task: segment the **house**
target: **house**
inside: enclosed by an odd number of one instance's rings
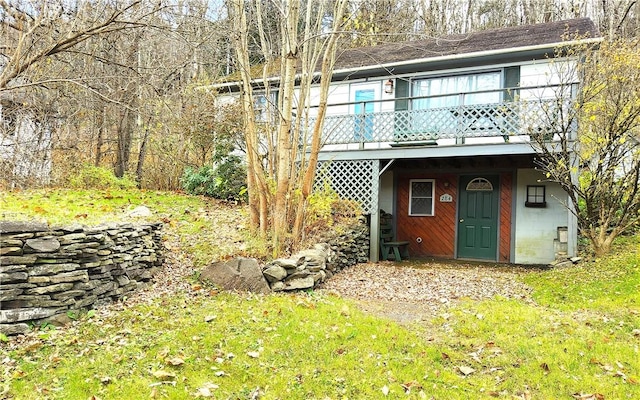
[[[578,60],[555,52],[563,44],[598,42],[599,35],[592,21],[585,18],[533,25],[504,28],[475,33],[346,50],[339,53],[335,65],[323,133],[318,182],[325,178],[341,196],[359,201],[371,219],[371,261],[379,260],[380,210],[392,214],[396,238],[408,241],[411,257],[436,257],[524,264],[546,264],[560,256],[576,254],[577,225],[566,193],[535,168],[536,152],[529,135],[550,131],[548,141],[558,140],[550,124],[563,107],[570,107],[578,81],[576,75],[567,83],[565,75]]]

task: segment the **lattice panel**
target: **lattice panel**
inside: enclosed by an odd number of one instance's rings
[[[329,184],[332,189],[336,191],[341,198],[353,200],[360,203],[365,214],[370,214],[378,209],[378,200],[379,182],[378,178],[379,168],[379,160],[351,160],[347,161],[328,161],[319,163],[313,190],[322,190],[325,184]]]
[[[458,106],[416,110],[393,111],[352,115],[332,115],[325,117],[323,136],[324,144],[370,143],[379,142],[404,142],[434,140],[441,138],[483,137],[517,135],[527,135],[531,125],[538,125],[543,121],[549,121],[550,111],[558,107],[554,101],[539,101],[527,102],[512,102]]]

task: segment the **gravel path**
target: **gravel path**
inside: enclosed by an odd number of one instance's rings
[[[362,264],[351,267],[339,273],[322,285],[322,289],[336,293],[343,297],[353,299],[366,311],[404,323],[413,322],[431,318],[440,311],[462,299],[480,300],[499,296],[530,301],[530,288],[515,279],[520,275],[533,272],[532,270],[513,266],[497,266],[482,264],[434,261],[424,261],[398,264],[389,262]]]

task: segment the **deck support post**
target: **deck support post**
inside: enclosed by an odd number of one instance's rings
[[[380,254],[379,246],[380,226],[380,218],[378,210],[374,210],[370,215],[370,251],[369,258],[371,262],[379,262],[379,252]]]

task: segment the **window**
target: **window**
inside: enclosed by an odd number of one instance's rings
[[[419,180],[410,180],[409,209],[409,215],[416,216],[434,216],[434,179],[421,179]]]
[[[525,205],[527,207],[536,207],[541,208],[546,207],[545,190],[545,185],[528,185],[527,188],[526,198]]]
[[[413,82],[413,97],[426,96],[440,96],[438,97],[414,100],[413,109],[424,109],[465,105],[496,103],[500,102],[500,91],[484,93],[470,93],[462,96],[458,93],[463,93],[499,89],[501,85],[501,73],[497,71],[487,73],[468,75],[461,75],[417,80]],[[450,96],[442,96],[441,95],[453,94]]]
[[[493,186],[491,182],[485,178],[477,177],[479,178],[475,178],[468,183],[466,187],[466,191],[492,191],[494,190]]]
[[[480,105],[501,103],[501,94],[500,90],[502,75],[500,71],[466,75],[448,76],[416,80],[412,82],[412,97],[418,97],[429,96],[429,97],[414,99],[412,103],[412,110],[429,110],[429,113],[419,113],[412,119],[412,129],[437,133],[452,132],[460,129],[459,122],[459,113],[467,109],[474,110],[484,108]],[[477,115],[477,112],[472,112],[471,115]]]
[[[275,110],[277,106],[277,92],[273,91],[268,94],[262,93],[258,93],[254,95],[254,106],[256,122],[267,123],[271,123],[275,114]]]

